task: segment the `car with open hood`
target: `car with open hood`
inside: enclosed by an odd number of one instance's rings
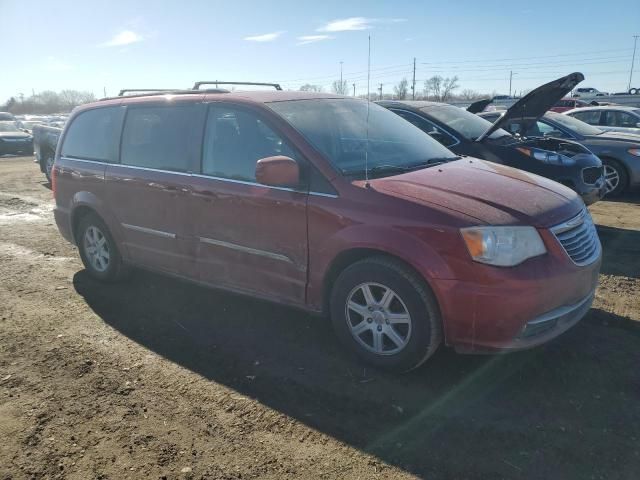
[[[581,73],[574,73],[537,88],[523,97],[501,114],[501,120],[493,124],[473,114],[487,107],[491,100],[480,100],[466,110],[448,104],[419,101],[381,101],[377,102],[419,128],[457,154],[479,158],[521,169],[546,177],[570,187],[580,194],[586,204],[591,204],[601,199],[605,192],[602,164],[599,158],[579,143],[568,140],[548,137],[540,138],[524,138],[515,136],[501,127],[507,123],[533,123],[584,78]]]
[[[545,138],[550,137],[578,142],[586,147],[600,158],[604,165],[604,175],[607,194],[613,196],[620,194],[629,188],[634,188],[640,186],[640,136],[633,134],[620,132],[604,131],[569,115],[549,112],[534,122],[523,125],[518,123],[502,125],[507,129],[530,138]],[[490,121],[501,121],[501,112],[488,112],[479,114],[484,118]]]
[[[363,100],[320,93],[272,91],[232,92],[217,89],[167,92],[107,99],[76,108],[65,127],[55,154],[52,172],[56,224],[64,237],[76,245],[88,274],[101,281],[115,281],[134,265],[210,286],[328,315],[338,338],[362,359],[378,367],[406,371],[423,363],[443,343],[465,352],[523,349],[541,344],[569,329],[588,311],[594,296],[601,259],[601,246],[588,210],[575,192],[555,182],[524,171],[470,157],[462,158],[388,110]]]

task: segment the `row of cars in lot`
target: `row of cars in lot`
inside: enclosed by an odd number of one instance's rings
[[[404,371],[424,363],[442,342],[464,352],[515,350],[542,344],[574,325],[589,310],[597,283],[602,248],[586,205],[620,189],[609,181],[600,158],[574,136],[543,131],[530,135],[549,109],[584,78],[576,72],[533,91],[492,122],[457,107],[425,102],[368,102],[343,96],[305,92],[198,90],[157,91],[105,99],[76,109],[62,132],[49,170],[56,203],[54,214],[61,235],[77,246],[88,273],[100,281],[118,281],[134,265],[210,286],[278,302],[330,317],[338,338],[362,359],[378,367]],[[615,139],[630,156],[625,187],[640,183],[640,137]]]
[[[31,155],[34,151],[35,144],[34,137],[38,129],[42,128],[57,132],[61,131],[69,114],[43,115],[14,115],[9,112],[0,112],[0,155],[13,154],[20,154]]]

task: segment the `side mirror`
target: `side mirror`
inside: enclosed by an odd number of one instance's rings
[[[289,157],[285,156],[274,156],[261,159],[257,161],[255,175],[257,182],[268,186],[285,187],[297,187],[300,183],[300,170],[296,161]]]

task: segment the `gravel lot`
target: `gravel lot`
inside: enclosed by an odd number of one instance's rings
[[[580,324],[550,344],[532,351],[500,356],[461,356],[443,347],[423,368],[404,376],[392,376],[365,369],[339,348],[326,321],[289,309],[196,286],[148,273],[136,272],[128,283],[104,286],[87,278],[75,249],[60,238],[52,218],[52,194],[31,157],[0,159],[0,479],[45,478],[94,479],[401,478],[457,479],[637,479],[640,472],[640,195],[592,206],[605,251],[601,280],[594,307]]]

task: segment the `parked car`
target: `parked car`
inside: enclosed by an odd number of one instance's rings
[[[568,115],[549,112],[537,121],[523,129],[519,126],[505,125],[506,128],[525,136],[540,138],[550,137],[566,139],[579,142],[599,157],[603,161],[607,195],[615,196],[623,192],[629,187],[636,187],[640,185],[640,136],[618,132],[606,132]],[[493,121],[500,119],[500,112],[488,112],[479,114],[484,118]]]
[[[42,125],[44,122],[40,120],[18,120],[16,121],[18,128],[19,128],[26,132],[31,134],[33,129],[36,125]]]
[[[33,129],[34,147],[36,162],[40,165],[40,169],[45,175],[48,181],[51,182],[51,171],[54,161],[57,144],[62,133],[63,128],[45,125],[36,125]]]
[[[580,100],[569,98],[564,98],[556,103],[550,110],[558,113],[562,113],[569,110],[574,109],[585,107],[589,106],[589,103]]]
[[[604,96],[608,96],[610,94],[607,92],[601,92],[595,88],[589,87],[582,87],[574,90],[572,97],[579,98],[591,98]]]
[[[8,121],[13,122],[16,120],[14,115],[9,112],[0,112],[0,122],[4,122]]]
[[[589,212],[574,191],[536,175],[470,157],[461,158],[390,111],[358,99],[306,92],[264,91],[221,93],[213,93],[130,96],[96,102],[77,108],[65,127],[52,171],[56,223],[62,235],[77,246],[88,274],[104,282],[121,278],[128,266],[138,266],[217,287],[329,315],[338,337],[361,358],[379,367],[405,371],[425,362],[442,341],[462,351],[513,350],[541,344],[570,328],[586,313],[592,301],[601,261],[601,246]]]
[[[0,155],[11,154],[20,154],[31,155],[33,152],[33,137],[17,127],[15,121],[0,121]]]
[[[379,103],[413,124],[456,153],[483,159],[528,171],[562,183],[578,192],[587,205],[598,201],[605,193],[602,163],[593,153],[578,143],[562,139],[544,138],[521,139],[500,128],[502,123],[494,125],[472,113],[451,105],[431,102],[397,101],[380,101]],[[551,82],[536,89],[525,96],[506,111],[494,113],[498,117],[504,115],[504,120],[517,119],[521,122],[534,122],[584,77],[578,73]],[[468,107],[473,111],[486,107],[486,101],[481,100]]]
[[[618,131],[627,133],[640,134],[640,108],[636,107],[620,106],[595,106],[583,109],[566,111],[565,113],[577,119],[606,131]]]

